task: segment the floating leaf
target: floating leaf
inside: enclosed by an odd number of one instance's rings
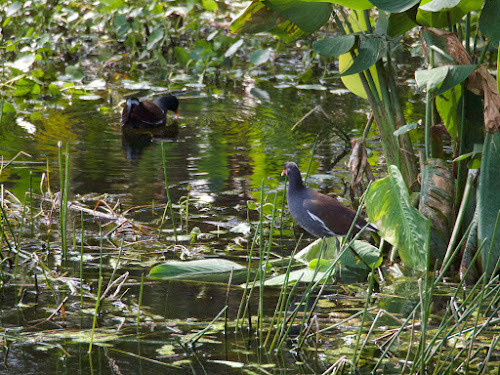
[[[269,49],[259,49],[255,51],[250,55],[250,61],[253,65],[257,66],[263,64],[268,61],[271,55],[271,50]]]
[[[319,84],[303,84],[301,85],[297,85],[296,87],[297,89],[308,90],[315,90],[324,91],[328,89],[324,86]]]
[[[247,272],[246,267],[232,261],[224,259],[200,259],[202,260],[182,261],[171,261],[153,268],[150,272],[149,277],[155,279],[162,279],[167,280],[172,279],[193,280],[209,282],[227,282],[233,271],[233,282],[237,282],[238,278],[246,277]]]
[[[162,28],[157,28],[150,34],[146,47],[149,51],[150,50],[156,46],[156,44],[162,40],[164,35],[164,32]]]
[[[226,58],[231,56],[235,53],[236,53],[239,48],[244,44],[244,40],[242,39],[240,39],[233,44],[232,44],[230,48],[226,51],[224,55]]]

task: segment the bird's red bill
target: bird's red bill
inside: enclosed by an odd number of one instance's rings
[[[282,172],[281,171],[281,176],[285,176],[286,175],[286,171],[284,168]]]

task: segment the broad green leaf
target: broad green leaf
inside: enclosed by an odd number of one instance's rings
[[[339,76],[346,76],[360,73],[369,68],[385,55],[386,49],[386,41],[379,36],[372,35],[370,36],[360,36],[360,44],[357,55],[354,59],[352,64],[346,70],[341,70]]]
[[[391,13],[401,13],[411,8],[415,5],[419,3],[420,0],[400,0],[396,1],[392,0],[370,0],[374,5],[380,9],[387,11]]]
[[[271,50],[269,49],[258,49],[253,52],[250,56],[250,61],[253,65],[258,66],[267,62],[269,59],[271,55]]]
[[[497,233],[494,244],[492,244],[493,235],[495,228],[497,217],[500,210],[500,180],[499,176],[500,166],[500,131],[493,134],[487,133],[484,141],[483,154],[477,192],[477,198],[476,215],[478,226],[478,243],[482,243],[483,240],[486,240],[485,250],[481,253],[483,270],[489,274],[491,273],[500,257],[500,233]],[[485,270],[487,263],[487,259],[491,255],[489,270]]]
[[[440,5],[447,5],[440,2],[443,1],[453,5],[454,1],[436,0],[422,0],[417,13],[416,19],[419,24],[423,26],[438,27],[436,28],[447,27],[451,24],[452,25],[458,22],[468,13],[475,10],[477,11],[481,9],[483,2],[482,0],[462,0],[457,4],[450,8],[442,8],[439,12],[424,10],[428,7],[435,8],[440,8]]]
[[[460,137],[461,113],[460,109],[461,102],[462,88],[460,84],[438,96],[435,101],[436,108],[447,130],[454,142]]]
[[[214,12],[218,10],[218,6],[216,2],[217,1],[211,0],[202,0],[202,4],[203,6],[206,10]]]
[[[16,81],[15,86],[15,91],[13,95],[18,97],[23,96],[30,94],[35,84],[36,83],[28,79],[23,78]]]
[[[396,136],[399,136],[417,128],[418,124],[419,123],[410,123],[403,126],[402,126],[393,133],[395,137]]]
[[[356,38],[354,35],[344,35],[339,37],[331,38],[327,38],[313,42],[313,47],[318,53],[324,56],[331,57],[335,57],[345,53],[349,52],[354,45]]]
[[[348,76],[342,76],[341,79],[343,83],[350,92],[362,98],[367,99],[367,95],[366,93],[359,75],[352,75]],[[339,57],[339,69],[344,70],[352,64],[352,58],[349,52]],[[374,80],[376,86],[380,93],[380,88],[377,71],[375,66],[371,66],[369,70]]]
[[[421,186],[419,210],[426,218],[430,218],[432,225],[430,251],[433,256],[439,259],[443,258],[449,241],[454,218],[453,213],[453,207],[455,195],[455,180],[448,164],[440,159],[428,159],[423,167],[421,181]]]
[[[426,87],[429,90],[434,90],[433,96],[438,96],[459,84],[463,81],[473,72],[476,67],[475,65],[447,65],[425,70],[418,70],[415,74],[417,85],[422,88]]]
[[[155,48],[158,43],[159,42],[163,39],[164,33],[162,28],[157,28],[149,36],[146,48],[149,50]]]
[[[411,269],[421,271],[425,270],[427,262],[426,245],[427,221],[415,208],[411,206],[409,194],[402,176],[397,167],[391,165],[389,168],[391,175],[377,181],[373,183],[367,194],[365,201],[367,214],[371,222],[375,224],[379,230],[382,237],[396,247],[401,260]]]
[[[391,13],[389,16],[388,26],[387,29],[387,33],[391,38],[395,38],[403,34],[417,26],[416,19],[417,8],[415,7],[401,13]]]
[[[15,108],[10,102],[3,100],[1,100],[0,103],[0,113],[6,114],[9,113],[16,113],[16,109]]]
[[[176,61],[176,62],[185,67],[189,62],[191,60],[189,52],[184,48],[182,47],[176,47],[178,46],[174,47],[174,53]]]
[[[256,33],[268,31],[282,38],[286,43],[308,35],[317,30],[328,21],[332,9],[330,3],[318,2],[300,2],[284,0],[265,0],[252,2],[238,18],[231,23],[230,31],[236,33]]]
[[[293,1],[287,0],[263,0],[264,4],[277,13],[279,17],[283,17],[290,21],[306,33],[310,34],[317,30],[329,20],[332,9],[331,3]]]
[[[209,282],[227,282],[233,271],[233,280],[236,284],[239,277],[246,277],[247,271],[245,267],[235,262],[224,259],[200,259],[202,260],[182,261],[171,261],[153,268],[150,272],[149,277],[155,279],[162,279],[167,280],[172,279],[193,280]]]
[[[500,29],[498,26],[498,22],[500,19],[500,0],[487,0],[484,2],[484,6],[481,12],[479,20],[479,28],[482,34],[483,34],[490,39],[495,43],[500,42]]]

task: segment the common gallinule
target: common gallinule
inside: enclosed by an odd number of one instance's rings
[[[136,128],[149,128],[164,125],[166,121],[167,110],[172,110],[178,117],[178,112],[179,100],[173,95],[169,95],[171,94],[157,98],[153,102],[147,101],[141,101],[136,98],[129,98],[124,105],[121,116],[121,125]]]
[[[281,176],[287,175],[289,182],[287,193],[287,199],[289,210],[296,223],[313,235],[317,237],[325,237],[346,235],[356,215],[355,211],[339,202],[334,198],[320,193],[304,186],[300,171],[297,165],[293,162],[286,162]],[[367,223],[363,218],[358,217],[352,232],[354,234],[360,231]],[[367,229],[374,232],[379,231],[369,223]]]

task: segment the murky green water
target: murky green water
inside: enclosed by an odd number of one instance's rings
[[[313,151],[310,185],[325,192],[334,192],[346,203],[350,176],[346,166],[350,148],[345,139],[361,135],[366,122],[366,103],[349,94],[339,95],[328,92],[287,88],[277,89],[269,82],[256,87],[246,86],[194,90],[180,95],[180,118],[174,135],[143,134],[126,137],[120,129],[118,97],[102,94],[98,101],[71,100],[18,102],[19,111],[16,116],[4,116],[0,129],[0,154],[6,163],[20,151],[28,152],[3,169],[0,178],[6,189],[28,205],[33,205],[39,217],[25,219],[23,250],[17,279],[3,285],[0,292],[0,321],[4,343],[2,374],[149,374],[160,371],[167,374],[268,373],[323,373],[343,355],[353,358],[354,338],[359,322],[356,318],[317,337],[319,345],[312,343],[301,353],[283,351],[273,355],[260,348],[258,338],[245,321],[237,330],[234,325],[242,294],[240,286],[219,284],[174,281],[145,281],[141,308],[140,325],[136,324],[140,291],[140,279],[152,266],[168,259],[196,259],[202,257],[222,257],[246,264],[252,234],[234,230],[239,224],[257,220],[257,212],[247,210],[247,201],[260,199],[260,187],[264,180],[266,201],[272,201],[276,192],[280,208],[283,183],[280,174],[284,161],[294,160],[305,172]],[[84,214],[83,310],[79,290],[81,235],[80,208],[69,209],[69,254],[62,256],[57,210],[52,213],[53,195],[59,190],[58,141],[69,148],[69,199],[88,209]],[[331,288],[317,309],[317,329],[331,326],[363,309],[367,285],[338,285]],[[374,302],[398,316],[407,316],[417,301],[416,289],[402,283],[392,293],[386,289]],[[105,289],[113,271],[114,278],[130,272],[118,291],[115,283],[101,306],[92,356],[87,354],[101,267]],[[181,241],[175,245],[171,223],[168,219],[158,233],[166,201],[162,156],[162,144],[166,153],[168,181]],[[271,252],[287,256],[296,245],[297,236],[292,233],[287,219],[282,236],[275,236]],[[121,226],[90,214],[98,202],[101,208],[106,204],[124,221]],[[207,326],[227,304],[228,327],[221,318],[194,346],[188,338]],[[372,133],[368,144],[373,154],[370,160],[375,171],[383,173],[384,167],[379,163],[380,147]],[[278,289],[267,288],[264,298],[265,314],[270,317],[276,304]],[[365,350],[360,362],[372,365],[381,352],[374,347]],[[201,232],[194,244],[183,239],[196,226]],[[188,223],[184,220],[186,209],[177,205],[187,195],[189,199]],[[400,364],[386,365],[384,372],[400,371]],[[315,111],[292,129],[316,105],[326,112]],[[35,198],[24,195],[32,185]],[[410,114],[416,104],[407,102]],[[391,319],[382,317],[380,322],[390,324]],[[257,308],[257,295],[250,306]],[[111,108],[108,112],[99,110],[101,106]],[[47,177],[52,191],[47,190]],[[65,311],[56,308],[62,303]]]

